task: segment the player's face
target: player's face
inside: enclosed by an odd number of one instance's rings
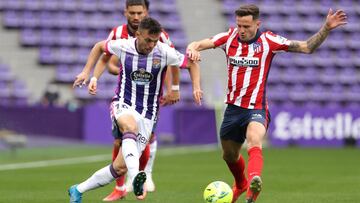
[[[260,22],[257,18],[255,21],[251,15],[247,16],[239,17],[241,16],[236,16],[236,24],[237,22],[239,36],[241,41],[249,41],[254,38],[258,29],[260,25]]]
[[[133,30],[137,30],[141,20],[145,17],[147,16],[147,11],[145,7],[146,6],[139,5],[135,5],[133,6],[129,6],[125,9],[125,13],[124,14],[127,19],[128,23],[128,24]]]
[[[146,55],[150,53],[156,45],[160,37],[160,34],[162,33],[156,34],[150,34],[149,35],[148,30],[143,30],[139,31],[139,29],[136,33],[137,41],[137,49],[139,53]]]

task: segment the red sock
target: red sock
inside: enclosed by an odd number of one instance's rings
[[[263,166],[263,162],[262,149],[258,147],[253,147],[247,151],[249,156],[248,159],[248,180],[251,181],[254,176],[261,176],[261,174]],[[250,196],[250,190],[248,190],[247,196]]]
[[[239,189],[244,188],[247,184],[246,178],[244,173],[245,167],[245,162],[241,154],[237,162],[233,163],[226,162],[231,172],[234,177],[236,186]]]
[[[147,144],[140,158],[139,163],[139,170],[142,171],[144,170],[148,161],[150,157],[150,146],[151,145]]]

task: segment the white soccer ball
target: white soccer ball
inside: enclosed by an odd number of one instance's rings
[[[230,203],[232,202],[233,194],[232,190],[228,184],[222,181],[215,181],[211,183],[205,188],[203,195],[203,197],[206,203]]]

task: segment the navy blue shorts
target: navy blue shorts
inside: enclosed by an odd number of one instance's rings
[[[232,140],[239,143],[244,143],[246,137],[246,133],[247,127],[250,122],[255,121],[260,123],[264,125],[267,130],[270,120],[270,115],[267,110],[263,109],[247,109],[236,106],[229,103],[225,111],[223,121],[221,125],[220,134],[220,138],[224,140]]]

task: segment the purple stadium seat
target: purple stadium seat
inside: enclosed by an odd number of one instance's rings
[[[334,31],[329,37],[326,42],[328,47],[334,49],[341,49],[346,48],[346,44],[345,39],[346,39],[345,35],[342,32],[338,31]]]
[[[23,14],[22,19],[23,19],[21,27],[34,28],[39,27],[40,25],[39,16],[38,12],[32,11],[24,11]]]
[[[302,71],[298,68],[290,67],[286,67],[281,73],[280,78],[282,82],[287,83],[298,83],[302,81],[302,77],[300,73]]]
[[[342,85],[338,84],[334,83],[336,84],[331,85],[328,89],[329,98],[327,98],[331,101],[335,101],[338,102],[345,101],[346,99],[345,90],[344,92],[344,87]]]
[[[70,0],[62,0],[60,4],[60,6],[61,10],[66,11],[77,11],[79,10],[78,5],[78,1]]]
[[[76,32],[78,33],[74,36],[76,36],[74,40],[74,44],[81,47],[92,47],[94,45],[94,41],[92,36],[92,32],[89,31],[85,29],[80,29]]]
[[[44,10],[45,11],[41,11],[39,15],[39,24],[42,29],[46,28],[50,28],[54,27],[54,14],[53,16],[52,11]]]
[[[316,84],[312,86],[311,87],[309,90],[309,99],[315,101],[327,101],[329,98],[329,93],[328,89],[321,84]]]
[[[338,71],[335,67],[331,66],[327,67],[324,67],[322,71],[321,72],[319,80],[324,84],[330,84],[337,83],[338,81]]]
[[[360,77],[359,70],[354,67],[346,67],[341,69],[340,68],[339,77],[339,82],[343,84],[349,84],[347,85],[355,84],[360,81],[359,79]]]
[[[13,97],[17,98],[21,98],[26,99],[28,97],[29,93],[24,82],[19,80],[14,80],[12,86],[12,93]]]
[[[25,0],[23,3],[23,8],[26,10],[34,11],[38,11],[41,10],[42,6],[42,1],[34,0],[36,1],[32,0]]]
[[[4,1],[4,10],[22,10],[24,6],[23,3],[23,1],[21,0],[7,0],[9,1]]]
[[[279,84],[275,85],[269,85],[267,88],[267,94],[269,98],[269,100],[278,101],[284,101],[288,100],[289,96],[289,87],[283,84]]]
[[[9,65],[1,64],[0,65],[0,82],[10,82],[14,77],[10,70],[11,69],[7,66]]]
[[[60,46],[73,46],[75,43],[75,36],[74,32],[72,32],[68,29],[62,29],[58,31],[57,31],[54,37],[56,38],[55,44],[59,45]]]
[[[328,67],[334,65],[334,58],[332,52],[327,49],[319,49],[321,50],[317,50],[314,54],[315,58],[314,60],[314,64],[321,67]]]
[[[336,66],[341,68],[342,67],[350,67],[355,65],[354,60],[352,60],[356,57],[353,57],[354,52],[351,51],[347,49],[341,49],[335,52],[335,56],[334,61]]]
[[[38,46],[40,43],[40,35],[38,31],[34,29],[28,28],[24,28],[26,29],[22,29],[21,34],[21,44],[27,46]]]
[[[346,95],[346,99],[351,102],[360,102],[360,93],[359,95],[360,89],[360,85],[358,84],[354,84],[348,88],[345,94]]]
[[[290,92],[288,89],[289,94],[289,98],[294,101],[301,102],[307,101],[309,99],[308,88],[302,84],[295,84],[294,86],[290,88]]]
[[[78,4],[78,8],[83,11],[88,12],[93,12],[97,11],[97,0],[81,0]],[[101,1],[100,3],[102,3]]]
[[[301,81],[304,83],[316,83],[318,82],[320,78],[319,76],[319,72],[318,68],[317,68],[313,66],[308,66],[310,67],[302,68],[301,71]]]
[[[299,24],[299,22],[303,22],[304,20],[303,18],[295,14],[290,16],[284,20],[284,30],[289,31],[296,32],[303,31],[303,24]]]
[[[4,11],[3,19],[4,23],[5,26],[11,28],[19,28],[22,24],[22,13],[21,11],[7,10],[8,11]]]
[[[42,10],[47,11],[55,11],[59,10],[60,4],[59,6],[60,2],[61,1],[42,1]]]
[[[7,82],[4,82],[0,81],[0,98],[9,98],[11,95],[11,91],[9,86]]]
[[[59,11],[61,12],[56,12],[54,16],[53,14],[53,27],[60,29],[69,28],[71,28],[73,25],[73,21],[68,19],[73,19],[73,15],[69,12],[63,11]]]
[[[42,46],[44,47],[40,47],[39,60],[40,63],[43,64],[54,64],[56,61],[56,56],[54,52],[51,47],[46,46]]]
[[[42,29],[40,32],[40,45],[43,46],[51,46],[55,45],[57,40],[54,36],[56,35],[56,31],[49,29]]]

